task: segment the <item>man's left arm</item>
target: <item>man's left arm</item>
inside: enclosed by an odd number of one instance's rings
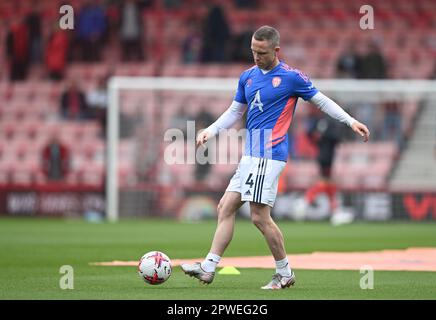
[[[336,103],[332,100],[320,92],[317,92],[313,97],[309,99],[310,102],[319,108],[319,109],[333,118],[339,121],[348,125],[355,132],[364,138],[364,142],[367,142],[369,138],[370,132],[366,126],[352,117],[342,108]]]

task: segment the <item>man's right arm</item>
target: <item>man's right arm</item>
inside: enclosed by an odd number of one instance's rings
[[[247,109],[247,105],[234,100],[228,109],[213,123],[207,128],[198,135],[197,140],[197,144],[204,144],[207,140],[216,135],[223,129],[227,129],[232,127],[238,120],[240,120]]]

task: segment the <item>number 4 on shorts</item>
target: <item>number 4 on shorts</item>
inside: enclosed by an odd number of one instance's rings
[[[245,184],[250,186],[250,190],[251,189],[254,183],[252,177],[253,174],[251,172],[248,177],[246,182],[245,183]]]

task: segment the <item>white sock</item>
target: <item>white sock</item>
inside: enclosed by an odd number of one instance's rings
[[[275,261],[276,265],[276,273],[278,273],[282,276],[284,276],[288,277],[292,275],[292,273],[291,269],[289,265],[288,259],[286,256],[284,259],[277,261]]]
[[[201,267],[204,271],[209,272],[215,272],[215,270],[217,266],[221,259],[221,257],[217,255],[209,252],[205,259],[201,264]]]

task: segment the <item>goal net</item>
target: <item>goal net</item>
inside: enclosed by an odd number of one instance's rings
[[[228,108],[232,101],[237,85],[237,79],[221,78],[164,78],[142,77],[112,77],[109,83],[108,91],[109,101],[107,117],[107,153],[106,191],[107,217],[111,222],[123,217],[162,217],[198,219],[214,215],[217,203],[235,170],[244,149],[245,139],[244,127],[245,117],[232,130],[224,132],[209,142],[207,148],[196,147],[195,138],[199,130],[204,129]],[[404,181],[395,177],[397,168],[399,155],[404,153],[422,110],[430,106],[435,107],[434,95],[436,86],[434,81],[412,81],[394,80],[366,81],[350,80],[312,80],[315,86],[342,106],[353,116],[368,125],[371,131],[371,141],[365,145],[348,130],[344,130],[343,139],[337,150],[333,168],[333,175],[341,190],[384,192],[401,189]],[[280,182],[279,193],[302,192],[319,178],[319,170],[316,163],[317,149],[307,138],[307,132],[315,107],[300,99],[289,131],[289,160]],[[276,217],[287,216],[283,213],[290,210],[288,204],[293,198],[282,197],[277,203]],[[426,186],[418,181],[418,186]]]

